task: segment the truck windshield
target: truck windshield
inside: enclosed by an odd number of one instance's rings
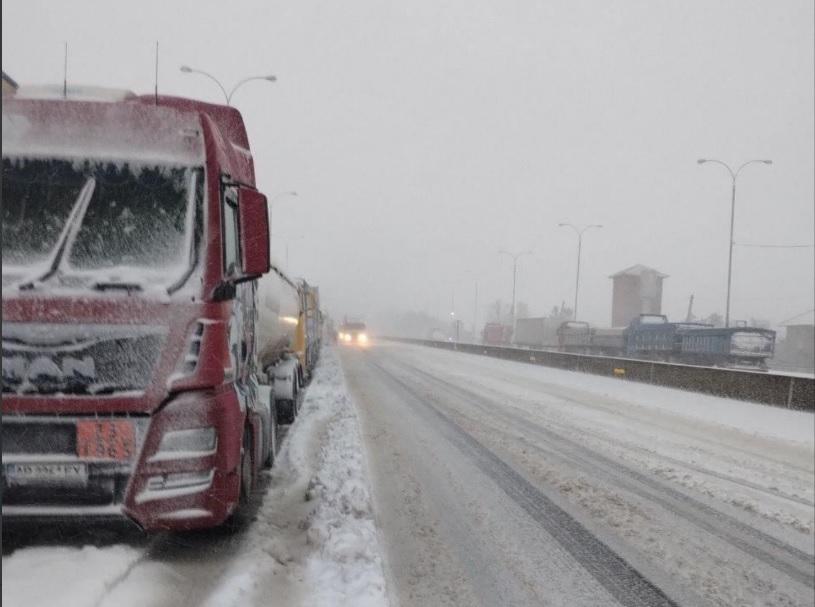
[[[196,170],[185,167],[150,164],[35,158],[4,158],[2,188],[2,250],[4,283],[10,281],[41,279],[44,274],[65,277],[86,277],[95,284],[116,282],[166,284],[175,280],[189,268],[195,210]]]

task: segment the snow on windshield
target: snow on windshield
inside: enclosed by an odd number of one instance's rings
[[[4,274],[56,261],[62,263],[65,274],[108,270],[107,280],[133,279],[127,269],[159,270],[183,266],[189,251],[196,177],[196,172],[188,167],[90,160],[74,161],[54,158],[18,158],[3,158],[2,250]]]

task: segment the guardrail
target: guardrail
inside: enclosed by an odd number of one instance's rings
[[[549,350],[539,350],[406,338],[389,337],[384,339],[488,356],[575,371],[615,377],[713,395],[799,410],[815,411],[815,378],[811,378],[755,371],[695,366],[664,362],[558,352]]]

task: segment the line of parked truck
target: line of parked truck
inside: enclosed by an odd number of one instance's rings
[[[320,350],[321,320],[318,290],[304,281],[295,281],[271,263],[267,198],[257,190],[253,159],[243,119],[237,109],[183,98],[108,91],[102,98],[81,89],[55,95],[40,90],[4,100],[2,110],[2,392],[2,512],[4,519],[128,518],[144,529],[188,529],[216,526],[230,520],[245,507],[262,468],[274,463],[279,423],[292,423]]]
[[[773,356],[776,335],[772,330],[743,326],[724,328],[696,322],[669,322],[666,316],[658,314],[642,314],[632,320],[627,327],[601,328],[582,321],[559,322],[555,328],[551,326],[551,320],[544,318],[517,319],[513,340],[513,344],[525,347],[549,347],[561,351],[581,354],[636,358],[705,366],[718,366],[767,370],[767,360]]]

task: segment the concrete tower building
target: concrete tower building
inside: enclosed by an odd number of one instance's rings
[[[613,281],[612,326],[627,326],[631,320],[642,314],[661,314],[662,290],[662,280],[668,276],[652,268],[637,264],[610,276]]]

